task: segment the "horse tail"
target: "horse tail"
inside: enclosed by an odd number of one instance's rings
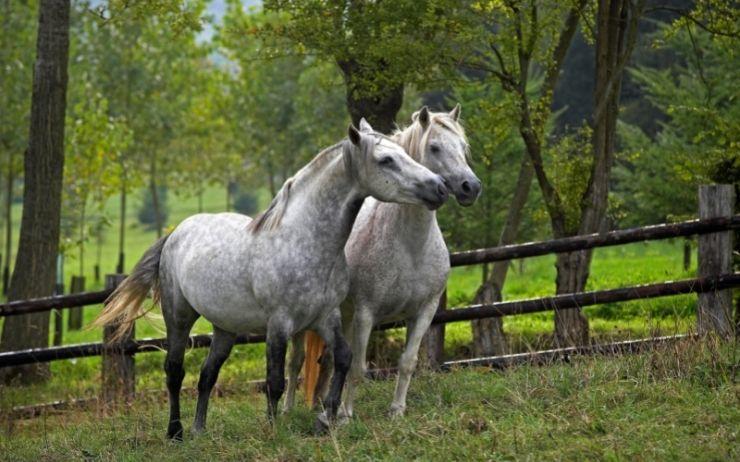
[[[159,303],[160,298],[159,275],[159,266],[162,251],[168,236],[164,236],[160,239],[146,251],[131,273],[113,292],[105,301],[103,310],[92,324],[97,326],[118,325],[111,340],[119,340],[125,335],[130,332],[136,320],[142,317],[155,306]],[[147,309],[142,308],[143,302],[152,289],[152,306]]]
[[[314,402],[316,387],[320,372],[320,357],[324,348],[324,341],[318,334],[312,331],[308,331],[305,336],[305,351],[304,374],[304,389],[307,405],[312,406]]]

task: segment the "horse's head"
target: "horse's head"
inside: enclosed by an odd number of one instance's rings
[[[458,121],[460,114],[460,104],[449,112],[430,112],[426,106],[413,114],[412,121],[419,126],[410,128],[422,131],[423,135],[415,138],[417,145],[410,149],[417,149],[419,155],[415,157],[425,166],[442,177],[449,191],[454,194],[459,204],[466,206],[472,205],[478,197],[481,191],[481,183],[468,164],[469,156],[469,149],[464,130]]]
[[[403,148],[387,137],[374,131],[366,121],[362,118],[359,130],[350,124],[348,131],[349,142],[344,153],[344,159],[348,168],[352,173],[363,192],[381,201],[427,206],[431,210],[438,208],[447,200],[448,194],[442,178],[417,162],[407,155]]]

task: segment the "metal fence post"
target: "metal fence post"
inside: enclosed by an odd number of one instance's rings
[[[728,338],[733,334],[734,328],[732,318],[732,289],[702,293],[698,296],[697,319],[697,331],[701,334],[715,332],[723,337]],[[728,231],[700,235],[698,239],[698,272],[700,277],[708,277],[732,273],[732,243],[733,233]],[[703,185],[699,187],[699,215],[700,219],[719,217],[732,217],[735,203],[735,194],[733,185],[715,185]]]
[[[135,364],[134,355],[123,352],[123,345],[133,340],[135,335],[134,329],[118,342],[114,344],[111,339],[118,325],[113,324],[104,326],[103,335],[102,374],[102,394],[103,402],[107,405],[123,402],[130,402],[133,398],[135,391]],[[114,289],[127,277],[122,274],[111,274],[105,276],[105,284],[107,289]]]

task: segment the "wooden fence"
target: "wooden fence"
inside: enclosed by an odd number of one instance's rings
[[[438,329],[447,323],[580,307],[607,303],[693,293],[700,294],[697,315],[697,330],[701,334],[713,331],[725,337],[731,336],[735,329],[731,314],[731,288],[740,287],[740,273],[731,273],[732,230],[740,229],[740,215],[734,215],[734,194],[727,195],[732,186],[704,186],[700,190],[700,219],[569,238],[452,253],[450,259],[452,266],[465,266],[556,253],[573,251],[645,241],[699,235],[699,277],[688,279],[589,292],[559,295],[526,300],[510,301],[440,310],[432,321]],[[130,399],[134,394],[134,354],[167,349],[166,339],[135,339],[133,331],[123,342],[113,343],[108,339],[115,326],[105,326],[102,342],[5,352],[0,353],[0,367],[5,367],[65,359],[98,356],[103,356],[103,400],[108,403]],[[36,312],[72,308],[102,303],[123,279],[125,275],[107,275],[106,290],[0,304],[0,317],[22,315]],[[211,335],[190,336],[190,346],[194,348],[210,346]],[[508,361],[508,357],[482,358],[462,361],[474,364],[495,364]],[[264,335],[242,335],[237,338],[237,344],[265,342]],[[574,352],[590,350],[599,351],[604,348],[597,346],[575,347]],[[402,327],[402,323],[377,326],[379,330]],[[529,353],[545,357],[556,354],[552,352]],[[659,339],[645,339],[645,345]]]

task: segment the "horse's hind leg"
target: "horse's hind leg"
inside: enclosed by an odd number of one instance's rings
[[[236,339],[236,335],[220,329],[214,325],[214,331],[212,343],[210,347],[208,355],[201,369],[200,378],[198,384],[198,397],[195,418],[193,428],[193,433],[200,433],[205,427],[208,404],[211,392],[215,384],[221,367],[230,354]]]
[[[333,374],[334,353],[332,348],[326,345],[319,360],[320,365],[318,377],[314,392],[313,404],[314,408],[320,408],[322,404],[326,399],[329,390],[330,380]]]
[[[291,410],[294,404],[295,398],[295,394],[297,387],[300,371],[305,358],[304,340],[305,336],[303,332],[301,332],[293,336],[291,340],[292,348],[288,369],[288,374],[287,391],[282,412],[287,412]]]
[[[172,288],[169,293],[163,290],[161,303],[167,331],[168,348],[164,366],[170,404],[170,414],[167,435],[169,439],[182,440],[183,429],[180,414],[180,405],[179,401],[180,391],[185,372],[183,366],[184,356],[191,328],[199,316],[184,299],[177,289]]]

